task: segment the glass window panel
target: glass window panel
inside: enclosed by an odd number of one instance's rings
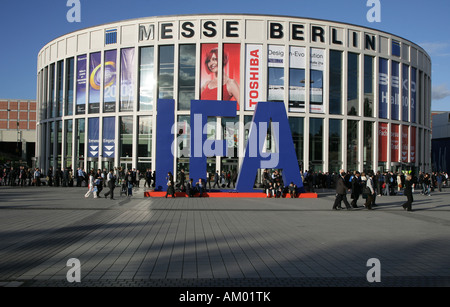
[[[123,117],[120,117],[120,157],[125,158],[133,157],[133,151],[132,153],[133,145],[133,117],[131,116],[127,116]]]
[[[330,119],[329,124],[329,162],[328,160],[329,166],[329,173],[334,172],[338,173],[338,172],[342,167],[342,120],[336,119]]]
[[[66,120],[65,123],[65,146],[64,150],[65,150],[64,154],[65,158],[65,167],[69,167],[72,166],[72,152],[73,144],[72,140],[73,130],[73,120]]]
[[[74,101],[74,58],[68,58],[66,62],[66,88],[65,115],[73,115]]]
[[[348,120],[347,123],[347,170],[352,171],[358,171],[359,166],[358,159],[358,127],[359,121],[352,120]]]
[[[139,118],[138,137],[138,157],[143,158],[141,157],[146,157],[150,158],[152,155],[152,117],[150,116],[140,116]]]
[[[348,78],[347,85],[348,83],[347,91],[348,89],[347,98],[347,114],[357,116],[358,114],[359,104],[359,55],[354,53],[349,52],[348,55]]]
[[[373,170],[373,160],[374,154],[373,141],[373,130],[374,124],[371,122],[366,122],[368,121],[364,122],[364,135],[363,156],[363,163],[364,171],[367,172]]]
[[[274,67],[270,67],[268,68],[269,72],[269,79],[268,96],[268,100],[271,101],[276,101],[283,102],[284,100],[284,68]]]
[[[330,50],[330,74],[329,78],[330,82],[330,90],[329,95],[330,105],[329,110],[330,114],[342,114],[342,57],[343,53],[342,51]]]
[[[173,99],[174,95],[174,45],[169,45],[167,46],[160,46],[159,51],[158,88],[158,99]]]
[[[373,117],[374,95],[374,57],[365,55],[364,58],[364,117]]]
[[[293,140],[295,150],[301,171],[303,168],[303,162],[304,140],[304,118],[302,117],[290,117],[289,119],[289,123]]]
[[[63,93],[64,87],[63,83],[64,81],[64,61],[59,61],[57,64],[57,96],[56,101],[57,99],[56,109],[57,107],[56,113],[58,117],[62,117],[63,105]]]
[[[140,49],[140,66],[139,70],[140,74],[139,79],[139,110],[144,111],[149,111],[153,109],[154,93],[155,78],[154,77],[154,47],[144,47]]]
[[[310,164],[308,170],[321,171],[323,167],[323,119],[319,118],[310,118],[309,125],[310,123],[309,146],[309,158]]]
[[[195,99],[195,85],[196,63],[196,47],[193,43],[188,45],[180,45],[179,60],[179,68],[178,91],[178,110],[190,110],[190,104],[191,100]]]

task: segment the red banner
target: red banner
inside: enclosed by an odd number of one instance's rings
[[[379,147],[378,145],[379,154],[378,152],[379,157],[379,159],[378,157],[379,162],[387,162],[387,154],[388,134],[388,124],[386,123],[379,123],[378,136],[379,141],[378,139]]]
[[[399,125],[397,124],[392,124],[391,127],[391,162],[400,162],[399,157]]]
[[[411,137],[410,154],[410,163],[415,163],[416,161],[416,127],[411,127]]]
[[[408,126],[402,126],[402,160],[401,158],[402,163],[408,163],[408,143],[409,139],[408,137],[409,133]]]

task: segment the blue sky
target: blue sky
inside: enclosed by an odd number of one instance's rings
[[[316,18],[344,22],[368,27],[388,32],[402,37],[422,46],[431,56],[433,65],[432,72],[433,97],[432,110],[441,111],[450,111],[450,0],[430,0],[426,1],[412,0],[381,0],[381,22],[369,23],[365,17],[369,9],[366,0],[319,0],[313,1],[295,0],[229,0],[223,1],[211,0],[207,1],[201,0],[180,1],[176,0],[81,0],[81,23],[69,23],[65,17],[69,9],[66,0],[22,0],[20,1],[3,1],[0,5],[0,35],[1,39],[0,56],[0,98],[9,99],[36,99],[36,80],[37,54],[44,45],[57,37],[80,29],[105,23],[134,18],[169,15],[217,13],[268,14]]]

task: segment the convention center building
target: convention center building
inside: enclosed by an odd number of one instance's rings
[[[210,116],[203,132],[209,139],[227,141],[227,153],[223,156],[207,156],[207,171],[239,171],[245,154],[249,130],[259,102],[278,102],[284,106],[300,171],[334,172],[340,169],[364,171],[431,171],[431,60],[425,50],[407,39],[373,29],[345,23],[307,18],[268,15],[210,14],[201,15],[160,16],[121,21],[83,29],[54,39],[42,48],[37,58],[37,166],[42,169],[57,168],[111,169],[115,167],[144,171],[157,169],[157,149],[160,142],[157,138],[158,103],[173,100],[173,120],[176,124],[169,137],[173,144],[173,167],[175,174],[182,169],[189,174],[191,104],[193,100],[236,102],[235,117]],[[267,152],[283,151],[277,145],[273,130],[269,124],[265,145]]]

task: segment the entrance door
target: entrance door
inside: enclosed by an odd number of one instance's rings
[[[89,173],[92,169],[96,174],[98,167],[98,160],[96,159],[94,160],[88,160],[87,163],[87,171],[85,172]]]

